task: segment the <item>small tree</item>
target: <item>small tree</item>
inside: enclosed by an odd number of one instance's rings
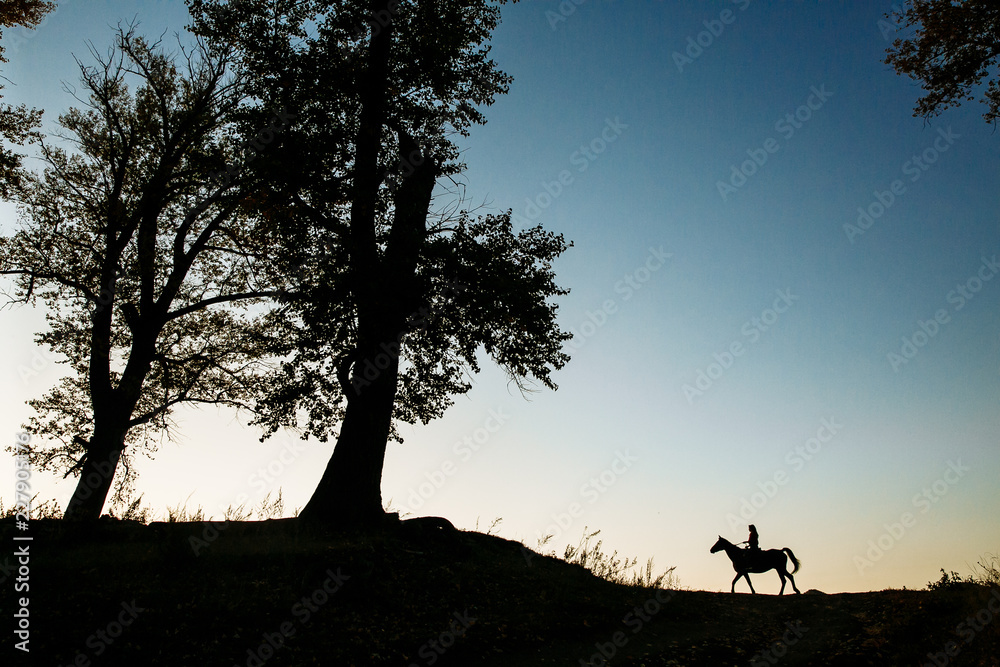
[[[919,81],[926,92],[918,101],[913,116],[935,116],[945,109],[974,99],[972,90],[990,76],[981,100],[988,106],[984,117],[987,122],[995,122],[1000,115],[1000,78],[996,69],[1000,55],[1000,5],[994,0],[911,0],[893,14],[894,21],[901,31],[914,30],[909,38],[897,38],[887,52],[885,63],[893,66],[897,73]]]
[[[121,462],[126,467],[118,488],[127,485],[131,447],[154,447],[157,434],[170,434],[172,409],[181,404],[209,404],[252,409],[264,358],[279,330],[275,313],[257,304],[278,294],[256,278],[265,251],[256,240],[252,220],[242,209],[254,188],[246,179],[230,177],[258,149],[234,144],[231,115],[244,98],[243,82],[227,73],[227,60],[199,43],[190,51],[183,49],[183,70],[157,46],[120,28],[113,49],[94,66],[81,66],[85,109],[73,109],[58,119],[70,150],[43,143],[44,174],[26,178],[16,191],[24,225],[14,236],[0,239],[0,272],[15,277],[11,301],[46,305],[49,328],[35,339],[65,357],[70,373],[44,397],[29,402],[37,412],[27,427],[49,441],[29,452],[32,462],[42,468],[77,473],[81,477],[65,514],[66,518],[98,518]],[[270,136],[282,128],[274,121]]]

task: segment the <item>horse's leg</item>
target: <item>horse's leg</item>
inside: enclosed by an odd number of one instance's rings
[[[743,573],[738,573],[737,575],[732,582],[731,593],[735,593],[735,584],[740,578],[744,576]]]
[[[756,593],[752,585],[752,583],[749,577],[749,573],[748,572],[743,574],[743,576],[746,580],[751,590],[751,593],[754,594]]]
[[[781,588],[778,595],[783,595],[783,592],[786,585],[786,573],[781,569],[776,569],[777,572],[781,581]]]
[[[794,581],[793,575],[791,573],[787,573],[788,578],[791,582],[795,593],[800,594],[801,592],[797,587]]]

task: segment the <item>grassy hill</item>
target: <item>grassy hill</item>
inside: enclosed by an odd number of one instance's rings
[[[376,535],[323,535],[300,532],[292,520],[228,523],[142,523],[108,520],[74,528],[52,520],[32,521],[30,551],[31,662],[7,643],[4,656],[15,655],[14,664],[269,667],[300,665],[635,665],[918,665],[1000,665],[1000,589],[960,582],[926,591],[894,590],[853,594],[757,595],[654,589],[613,584],[576,565],[530,551],[518,543],[479,533],[450,531],[406,521]],[[4,545],[12,545],[13,520],[0,521]],[[3,616],[10,619],[12,597],[3,595]],[[15,574],[6,569],[4,586],[9,590]],[[6,547],[0,563],[14,550]]]

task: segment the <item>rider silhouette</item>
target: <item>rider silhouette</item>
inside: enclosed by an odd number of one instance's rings
[[[753,554],[759,553],[760,549],[758,541],[759,539],[756,527],[752,523],[749,527],[749,535],[747,543],[748,545],[747,549]]]

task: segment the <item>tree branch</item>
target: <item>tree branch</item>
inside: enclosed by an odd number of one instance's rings
[[[171,312],[167,314],[166,321],[174,320],[212,305],[220,303],[224,303],[257,298],[275,298],[289,293],[276,290],[269,291],[263,291],[223,295],[201,300],[198,302]]]

